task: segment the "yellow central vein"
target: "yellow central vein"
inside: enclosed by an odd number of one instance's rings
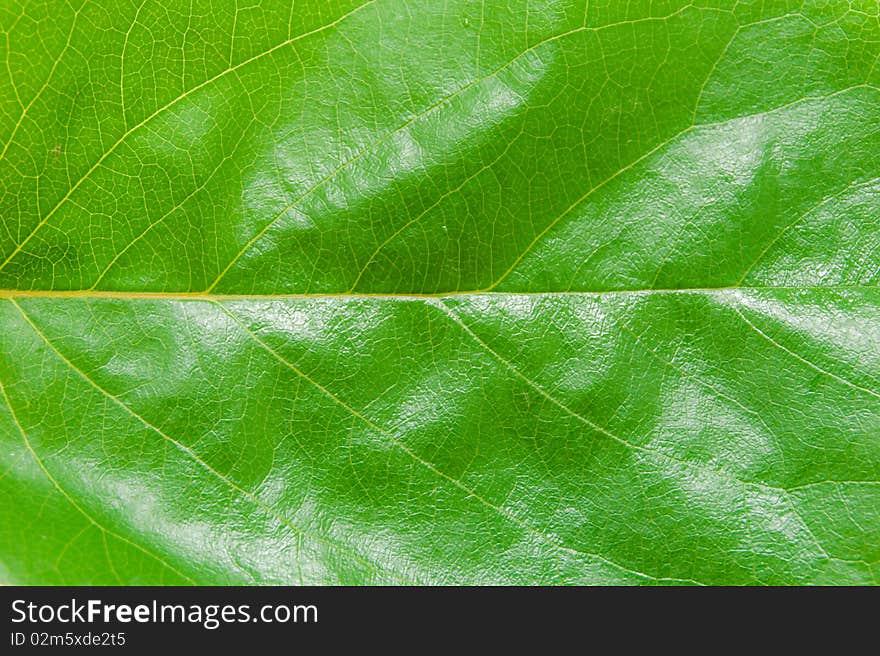
[[[190,292],[86,290],[30,290],[0,289],[0,299],[10,300],[19,298],[70,299],[91,299],[193,301],[257,301],[280,300],[320,300],[329,299],[352,300],[366,299],[396,301],[413,301],[454,297],[502,298],[511,297],[590,297],[620,295],[644,296],[682,294],[723,294],[729,292],[754,292],[759,293],[817,291],[837,292],[852,291],[880,291],[880,285],[739,286],[734,285],[717,287],[618,289],[575,291],[496,291],[476,290],[448,291],[432,293],[406,292],[346,292],[255,294],[224,294],[200,292]]]

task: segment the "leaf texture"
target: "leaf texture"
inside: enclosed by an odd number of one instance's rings
[[[880,572],[880,9],[876,0],[523,1],[313,0],[297,2],[8,1],[0,10],[0,582],[24,584],[464,584],[877,584]]]

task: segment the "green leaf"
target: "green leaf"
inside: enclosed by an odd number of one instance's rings
[[[18,584],[528,583],[872,584],[880,579],[880,21],[877,0],[635,0],[628,2],[569,0],[310,0],[302,2],[7,1],[0,8],[0,580]]]

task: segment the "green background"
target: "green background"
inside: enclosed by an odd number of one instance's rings
[[[0,582],[21,584],[522,583],[877,584],[880,570],[880,8],[876,0],[557,1],[158,2],[0,1]]]

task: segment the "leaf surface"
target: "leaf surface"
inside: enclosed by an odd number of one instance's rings
[[[876,0],[434,2],[411,0],[168,3],[51,1],[0,6],[0,581],[27,584],[512,583],[877,584],[880,573],[880,23]]]

